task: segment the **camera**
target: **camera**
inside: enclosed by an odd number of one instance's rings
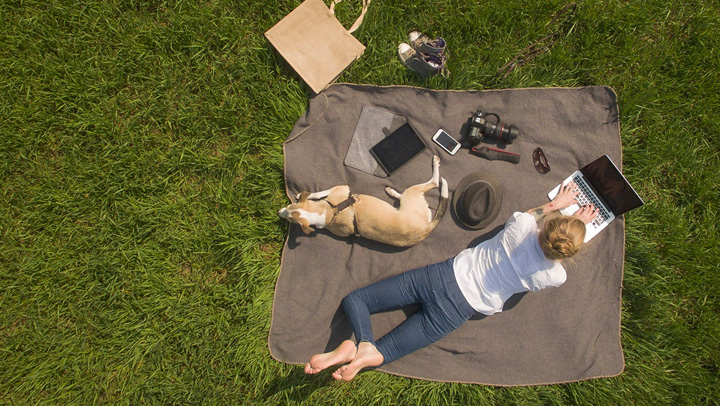
[[[484,113],[478,109],[473,115],[470,122],[470,131],[467,138],[469,143],[473,146],[477,145],[485,138],[496,140],[506,144],[511,144],[519,134],[517,127],[503,123],[498,115],[493,113]],[[485,118],[493,115],[494,120],[490,121]]]

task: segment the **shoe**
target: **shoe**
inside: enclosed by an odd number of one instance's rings
[[[425,78],[445,71],[444,66],[444,58],[438,55],[428,55],[418,52],[406,43],[401,43],[398,48],[398,54],[404,65]]]
[[[424,54],[431,54],[444,56],[446,48],[446,43],[444,39],[440,37],[433,39],[431,39],[421,32],[419,31],[413,31],[408,34],[409,42],[413,49]]]

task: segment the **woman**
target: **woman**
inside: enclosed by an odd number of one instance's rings
[[[575,183],[571,183],[562,187],[559,194],[549,203],[524,213],[514,213],[501,232],[492,238],[445,261],[419,268],[378,282],[352,292],[343,299],[343,308],[351,323],[358,344],[346,339],[334,351],[314,355],[305,367],[305,374],[315,374],[332,365],[345,364],[332,374],[334,379],[349,381],[362,369],[386,364],[431,344],[458,328],[477,312],[488,315],[501,311],[505,300],[517,292],[534,291],[564,283],[566,278],[565,271],[559,261],[573,256],[582,246],[585,234],[585,225],[594,219],[599,210],[591,206],[583,207],[572,216],[557,216],[546,220],[539,231],[537,221],[550,213],[576,203]],[[422,305],[421,309],[380,339],[375,342],[370,322],[370,314],[392,310],[418,303]]]

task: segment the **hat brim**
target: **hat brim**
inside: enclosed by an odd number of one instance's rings
[[[487,226],[495,220],[499,212],[502,201],[502,189],[499,183],[491,176],[476,173],[465,176],[459,183],[453,192],[452,205],[452,209],[457,219],[466,227],[472,229],[481,229]],[[458,205],[462,202],[462,197],[469,187],[477,183],[485,183],[489,185],[494,195],[495,204],[490,213],[482,220],[478,222],[473,222],[462,216],[458,210]]]

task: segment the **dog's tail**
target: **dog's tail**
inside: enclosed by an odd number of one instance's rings
[[[433,219],[431,223],[431,228],[434,228],[440,221],[444,215],[447,210],[448,206],[449,197],[447,181],[443,178],[441,178],[440,193],[439,201],[437,210]]]

